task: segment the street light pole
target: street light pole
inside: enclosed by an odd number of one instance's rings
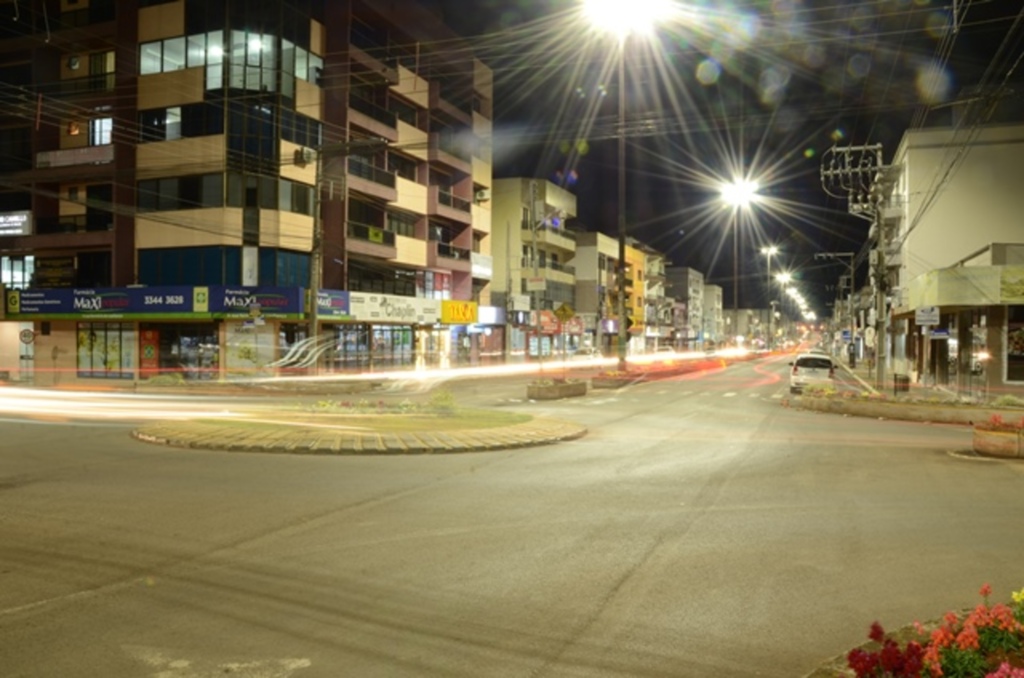
[[[351,155],[363,155],[372,154],[387,147],[387,141],[382,139],[359,139],[320,145],[315,151],[316,157],[313,199],[313,232],[311,250],[309,300],[310,310],[310,337],[314,338],[313,349],[316,353],[316,359],[313,363],[314,373],[319,372],[321,352],[317,341],[320,331],[319,295],[322,287],[324,250],[324,227],[322,215],[323,200],[321,196],[324,180],[324,158],[338,157],[345,158]],[[302,148],[296,151],[296,164],[303,164],[307,161]],[[348,190],[344,178],[347,173],[347,166],[342,175],[342,195]],[[347,252],[345,258],[346,290],[348,285]]]
[[[761,247],[761,253],[765,255],[767,259],[767,292],[769,312],[768,323],[768,339],[766,349],[770,351],[774,339],[773,330],[773,303],[771,298],[772,294],[771,279],[771,258],[780,251],[776,245]]]
[[[618,149],[618,255],[619,274],[617,280],[618,288],[618,343],[617,350],[618,362],[617,369],[624,372],[627,367],[627,339],[625,294],[626,290],[626,263],[625,259],[626,249],[626,221],[625,202],[626,198],[625,143],[625,84],[624,69],[626,42],[628,36],[624,35],[619,43],[618,73],[618,110],[619,126],[617,143]]]

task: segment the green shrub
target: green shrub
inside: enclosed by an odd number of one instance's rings
[[[184,377],[179,373],[166,373],[152,377],[145,381],[146,384],[156,386],[177,386],[184,385],[185,381]]]
[[[1011,395],[1003,395],[991,401],[992,406],[999,407],[1024,407],[1024,399]]]
[[[442,415],[453,414],[456,409],[456,405],[454,397],[450,390],[444,388],[440,388],[433,391],[430,396],[428,403],[428,407],[434,412]]]

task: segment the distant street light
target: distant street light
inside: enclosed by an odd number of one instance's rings
[[[650,34],[657,22],[667,17],[671,10],[672,4],[670,0],[633,0],[627,3],[620,0],[583,0],[582,6],[584,14],[594,28],[615,35],[618,39],[617,65],[618,95],[618,272],[617,284],[618,296],[617,310],[618,318],[617,347],[618,369],[623,372],[626,368],[627,337],[625,291],[626,213],[625,209],[626,193],[625,161],[626,157],[625,140],[625,51],[627,39],[631,33]]]

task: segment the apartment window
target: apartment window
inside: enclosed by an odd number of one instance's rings
[[[398,176],[411,181],[416,181],[417,177],[417,162],[411,159],[394,152],[389,152],[388,157],[388,169]]]
[[[406,102],[396,97],[389,97],[387,108],[391,112],[400,120],[415,127],[417,123],[418,108],[414,105]]]
[[[0,284],[11,289],[24,289],[30,287],[34,271],[34,256],[29,256],[0,257]]]
[[[224,206],[223,185],[223,177],[220,173],[180,177],[169,177],[140,181],[137,186],[137,203],[139,211],[164,211],[216,207]]]
[[[382,209],[376,205],[358,200],[349,199],[348,218],[349,222],[370,226],[380,226],[384,222],[383,218]]]
[[[139,71],[140,75],[154,74],[179,70],[188,67],[207,66],[206,89],[218,89],[223,87],[223,30],[197,34],[144,43],[139,48],[140,58]]]
[[[409,215],[392,212],[387,213],[387,220],[386,229],[398,235],[409,237],[415,237],[416,217]]]
[[[319,121],[283,107],[280,111],[281,123],[281,138],[301,146],[312,148],[318,148],[322,143],[322,127]]]
[[[295,77],[308,82],[319,84],[318,80],[323,70],[323,59],[320,57],[300,47],[295,46],[295,62],[294,71]]]
[[[89,121],[89,145],[94,146],[107,145],[112,143],[112,118],[100,118]]]

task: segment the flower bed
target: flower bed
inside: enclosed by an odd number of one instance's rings
[[[991,456],[1014,458],[1021,458],[1024,445],[1024,418],[1007,421],[999,414],[994,414],[986,421],[976,422],[973,427],[973,449],[976,453]]]
[[[872,642],[854,649],[846,654],[844,668],[825,667],[811,674],[812,678],[832,676],[925,678],[943,676],[950,678],[1024,678],[1024,589],[1012,594],[1012,603],[989,605],[991,587],[987,584],[980,589],[983,602],[970,611],[960,613],[948,612],[938,621],[926,626],[916,622],[910,627],[894,634],[887,634],[878,622],[871,625],[869,636]]]
[[[572,397],[585,396],[587,391],[587,381],[555,379],[553,380],[539,380],[527,385],[527,398],[533,400],[551,400]]]

